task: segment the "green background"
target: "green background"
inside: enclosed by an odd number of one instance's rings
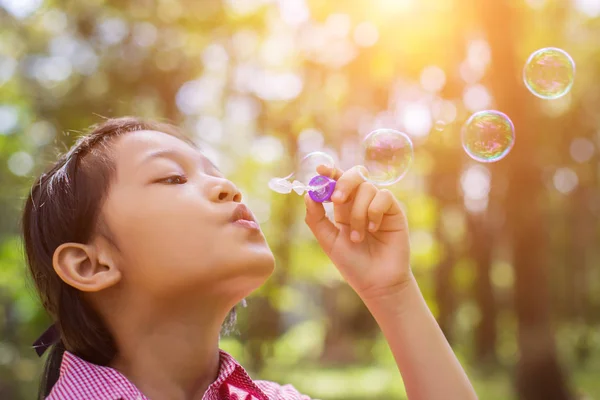
[[[304,207],[300,196],[276,194],[267,188],[270,177],[288,175],[294,168],[294,160],[313,150],[329,150],[343,169],[360,162],[360,139],[374,128],[387,127],[408,132],[415,144],[415,161],[405,178],[391,188],[406,208],[411,229],[412,265],[426,299],[482,399],[600,399],[600,223],[599,159],[600,133],[600,2],[596,0],[339,0],[112,0],[0,0],[0,399],[33,399],[42,363],[30,345],[49,323],[25,274],[19,231],[20,208],[33,179],[88,126],[109,117],[134,115],[170,121],[181,126],[200,142],[207,155],[237,184],[260,221],[278,261],[275,275],[240,309],[237,333],[223,339],[222,346],[241,361],[254,378],[294,384],[298,389],[318,399],[405,399],[403,386],[390,353],[369,313],[323,254],[303,222]],[[506,158],[492,165],[477,164],[466,156],[460,144],[460,127],[473,112],[483,109],[498,109],[511,117],[516,129],[516,146]],[[530,52],[549,45],[565,49],[578,65],[572,92],[558,100],[542,101],[527,91],[520,75]]]

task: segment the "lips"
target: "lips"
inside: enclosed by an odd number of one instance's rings
[[[234,210],[230,222],[244,221],[248,221],[256,223],[255,219],[252,213],[248,208],[247,206],[243,204],[239,204]]]

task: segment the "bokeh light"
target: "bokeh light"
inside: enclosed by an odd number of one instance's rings
[[[590,160],[593,156],[595,152],[595,148],[594,143],[590,140],[586,138],[576,138],[571,142],[570,149],[570,154],[574,161],[580,163],[584,163]]]
[[[463,194],[465,208],[472,213],[478,213],[486,210],[488,205],[491,186],[491,172],[483,165],[474,164],[465,169],[462,174],[460,180],[461,187]]]
[[[273,136],[259,136],[253,142],[250,151],[255,160],[264,164],[268,164],[280,160],[284,153],[284,149],[280,140]]]
[[[573,191],[577,186],[579,182],[578,176],[576,172],[569,168],[564,167],[557,169],[553,177],[553,182],[554,186],[557,190],[563,194],[567,194]]]
[[[310,12],[308,8],[305,0],[278,0],[278,5],[279,5],[281,20],[290,25],[295,26],[299,25],[308,21],[310,17]]]
[[[351,18],[348,14],[338,13],[333,13],[328,16],[325,22],[325,28],[329,31],[331,35],[339,38],[343,38],[347,37],[350,32],[352,24]]]
[[[429,134],[432,126],[432,120],[431,111],[427,104],[419,102],[419,103],[414,102],[406,105],[401,113],[401,121],[406,132],[413,137],[423,137]]]
[[[590,18],[595,18],[600,16],[600,0],[572,0],[574,5],[575,9]]]
[[[119,43],[126,37],[129,32],[129,28],[127,24],[124,20],[119,18],[114,17],[102,20],[98,23],[96,27],[98,36],[101,41],[106,45],[115,45]]]
[[[301,154],[306,154],[323,148],[324,144],[324,137],[323,133],[319,130],[312,128],[307,128],[301,132],[298,136],[297,142],[298,146],[298,152]]]
[[[68,24],[68,19],[67,14],[58,9],[46,9],[41,18],[41,26],[48,32],[56,35],[61,33],[67,28]]]
[[[195,125],[195,134],[198,139],[202,141],[207,141],[211,143],[219,143],[223,138],[223,125],[220,119],[209,115],[199,117]]]
[[[138,46],[143,47],[149,47],[155,44],[158,37],[158,30],[152,23],[148,22],[142,22],[135,24],[132,34],[133,34],[133,40]]]
[[[440,68],[436,66],[428,66],[421,71],[420,81],[422,86],[426,91],[433,92],[439,92],[444,86],[446,82],[446,77],[444,71]]]
[[[456,120],[458,111],[457,107],[453,102],[448,100],[436,99],[432,105],[432,119],[436,121],[435,124],[442,123],[445,125],[453,123]]]
[[[24,176],[28,174],[32,169],[34,165],[34,161],[32,157],[29,153],[23,151],[19,151],[11,155],[8,160],[8,167],[10,171],[14,174],[18,176]]]
[[[47,121],[38,121],[30,125],[27,132],[29,138],[32,144],[38,147],[44,146],[50,143],[55,138],[56,134],[56,129],[54,125]]]
[[[217,71],[222,70],[226,68],[229,60],[229,56],[227,52],[223,46],[219,44],[214,43],[207,46],[202,53],[202,61],[206,69],[210,71]]]
[[[0,0],[0,6],[2,7],[13,16],[18,19],[24,19],[30,16],[38,10],[43,3],[43,0]]]
[[[487,88],[480,84],[474,84],[466,87],[463,94],[463,101],[467,109],[472,112],[482,111],[490,107],[492,103],[492,99],[490,94]]]
[[[17,127],[19,121],[18,108],[13,106],[7,105],[0,105],[0,135],[4,135],[12,133]]]
[[[356,44],[362,47],[370,47],[376,44],[379,38],[379,32],[377,26],[370,22],[366,21],[359,24],[355,27],[353,36]]]
[[[16,69],[17,65],[16,60],[8,56],[0,55],[0,87],[11,79]]]

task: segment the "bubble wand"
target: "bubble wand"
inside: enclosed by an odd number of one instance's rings
[[[363,168],[358,171],[365,180],[379,186],[386,186],[394,184],[404,177],[413,159],[413,146],[411,140],[406,134],[390,129],[379,129],[368,134],[363,141]],[[301,160],[295,172],[285,177],[272,178],[269,182],[269,188],[277,193],[288,194],[293,191],[300,195],[307,192],[314,202],[329,202],[336,185],[336,181],[330,177],[323,175],[314,175],[318,165],[324,165],[329,167],[333,170],[335,166],[333,158],[327,153],[317,151],[308,154]]]

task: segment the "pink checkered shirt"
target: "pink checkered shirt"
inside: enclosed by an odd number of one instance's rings
[[[60,369],[60,377],[46,400],[88,400],[92,399],[113,400],[149,400],[144,394],[122,374],[113,368],[100,366],[85,361],[69,352],[65,352],[63,358]],[[241,365],[229,354],[220,350],[220,366],[218,376],[205,393],[202,400],[310,400],[309,396],[301,395],[292,385],[285,385],[281,386],[275,383],[266,381],[253,381]]]

